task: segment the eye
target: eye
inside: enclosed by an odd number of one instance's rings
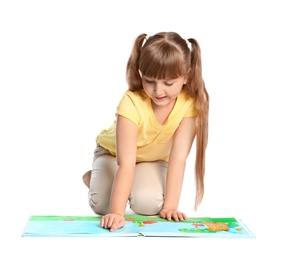
[[[155,82],[152,80],[145,79],[145,82],[149,84],[153,84]]]
[[[163,83],[167,86],[171,86],[175,83],[173,82],[165,82]]]

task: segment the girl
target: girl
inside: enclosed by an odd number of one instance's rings
[[[124,94],[118,105],[116,113],[116,120],[110,128],[101,132],[96,139],[97,146],[95,150],[92,170],[83,175],[83,180],[89,189],[89,204],[93,211],[102,216],[100,226],[113,231],[125,225],[124,213],[128,202],[132,210],[138,214],[149,215],[158,215],[164,219],[179,221],[187,219],[186,215],[178,210],[186,160],[196,136],[196,160],[195,165],[196,187],[195,210],[201,202],[204,193],[205,155],[208,136],[208,121],[209,99],[202,76],[200,47],[195,39],[184,40],[179,34],[172,32],[162,32],[149,37],[145,34],[139,35],[135,40],[132,51],[127,64],[126,75],[129,88]]]

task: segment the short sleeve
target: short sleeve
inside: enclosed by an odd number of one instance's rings
[[[120,101],[117,107],[116,115],[120,115],[126,117],[138,126],[140,122],[140,118],[135,102],[133,93],[129,91],[127,91],[123,96]]]
[[[186,103],[187,107],[186,112],[184,116],[185,117],[190,117],[195,116],[197,115],[196,106],[196,100],[193,98],[189,97]]]

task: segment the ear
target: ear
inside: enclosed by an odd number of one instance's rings
[[[188,77],[189,76],[185,76],[184,79],[183,85],[185,85],[187,83]]]

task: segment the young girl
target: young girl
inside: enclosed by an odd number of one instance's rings
[[[208,136],[208,121],[209,99],[202,76],[200,47],[195,39],[184,39],[175,32],[162,32],[149,37],[145,34],[139,35],[135,40],[131,54],[128,61],[126,72],[128,87],[116,110],[116,120],[110,128],[101,132],[96,138],[97,146],[94,152],[92,170],[83,175],[83,181],[89,188],[89,204],[95,213],[102,215],[100,226],[113,231],[125,225],[124,213],[128,202],[132,210],[138,214],[149,215],[158,215],[164,219],[179,221],[187,219],[186,215],[178,210],[179,203],[185,169],[186,160],[196,136],[196,159],[195,166],[196,188],[195,211],[202,200],[204,192],[205,154]]]

